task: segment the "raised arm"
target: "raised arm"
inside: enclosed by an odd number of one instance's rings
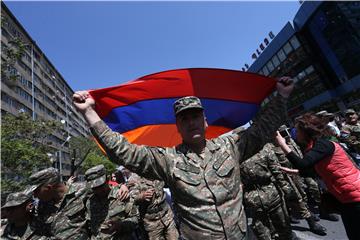
[[[258,114],[254,123],[254,124],[245,131],[240,132],[236,138],[236,142],[238,146],[240,155],[240,161],[244,161],[244,160],[249,158],[261,150],[264,145],[269,142],[274,138],[276,130],[280,127],[287,117],[287,111],[286,107],[287,99],[292,91],[294,86],[293,81],[288,77],[283,77],[278,80],[277,87],[278,95],[271,100]]]
[[[77,110],[82,113],[87,123],[90,125],[91,131],[94,136],[106,152],[110,160],[118,164],[123,165],[131,171],[137,173],[141,176],[154,179],[166,180],[168,166],[169,162],[166,161],[165,150],[161,148],[157,148],[145,146],[141,146],[129,143],[124,136],[111,130],[101,119],[94,109],[95,102],[87,91],[78,91],[73,96],[73,102]]]

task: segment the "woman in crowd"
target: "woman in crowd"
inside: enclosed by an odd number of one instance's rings
[[[360,230],[358,222],[360,218],[360,170],[349,156],[337,142],[333,142],[328,139],[330,131],[326,123],[320,118],[314,114],[310,113],[306,113],[297,119],[295,124],[296,130],[296,141],[302,146],[304,153],[303,159],[293,153],[283,137],[278,132],[276,138],[277,142],[288,158],[299,170],[305,170],[313,167],[324,182],[329,191],[341,204],[341,216],[348,236],[350,240],[356,240],[360,239]]]

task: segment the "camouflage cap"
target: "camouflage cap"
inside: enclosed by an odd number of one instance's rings
[[[30,193],[22,192],[14,192],[16,193],[11,193],[7,196],[5,205],[1,207],[3,208],[2,209],[11,207],[15,207],[20,205],[26,202],[31,199],[32,195]]]
[[[89,169],[85,172],[85,177],[87,182],[87,186],[90,188],[93,188],[98,187],[102,185],[106,182],[106,170],[104,166],[105,165],[98,165]]]
[[[29,181],[30,185],[27,189],[26,192],[32,192],[38,188],[40,186],[44,184],[59,183],[60,181],[60,175],[57,169],[56,169],[52,167],[50,168],[44,169],[33,174],[29,177]]]
[[[345,115],[352,114],[356,114],[356,111],[353,109],[348,109],[345,111]]]
[[[186,96],[175,101],[173,105],[175,115],[177,115],[181,112],[188,109],[199,109],[204,110],[204,108],[202,106],[200,99],[194,96]]]

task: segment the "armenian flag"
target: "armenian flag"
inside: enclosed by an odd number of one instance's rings
[[[232,70],[205,68],[189,68],[172,70],[151,74],[118,86],[88,91],[96,102],[95,110],[103,120],[111,129],[124,135],[131,143],[155,146],[174,146],[181,143],[181,138],[176,129],[173,103],[178,99],[185,96],[196,96],[201,99],[209,127],[206,132],[206,138],[213,138],[245,124],[251,120],[259,109],[262,101],[274,90],[276,83],[275,79],[252,73]]]

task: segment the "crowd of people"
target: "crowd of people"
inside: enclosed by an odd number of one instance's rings
[[[8,239],[155,239],[247,239],[249,225],[258,240],[287,239],[299,239],[291,228],[291,223],[303,218],[308,222],[310,232],[320,235],[326,235],[326,229],[318,223],[319,217],[334,221],[340,220],[334,212],[340,213],[349,239],[360,239],[360,229],[355,226],[360,214],[360,172],[359,168],[360,138],[360,124],[357,113],[352,109],[346,110],[344,122],[339,116],[323,111],[316,113],[307,113],[293,120],[293,126],[285,126],[283,120],[287,119],[286,102],[294,86],[291,78],[283,77],[277,83],[277,95],[258,113],[249,129],[240,128],[214,139],[206,140],[205,135],[207,124],[203,106],[197,97],[190,96],[178,99],[174,104],[176,125],[183,140],[181,144],[173,148],[153,147],[131,144],[120,134],[112,131],[100,118],[94,109],[95,103],[87,91],[76,92],[73,97],[75,107],[82,114],[89,125],[93,135],[105,150],[110,160],[123,167],[109,177],[103,165],[92,167],[85,172],[85,182],[77,182],[72,178],[67,182],[61,182],[59,172],[53,168],[44,169],[30,176],[30,184],[23,192],[11,193],[2,207],[2,215],[7,221],[2,227],[1,238]],[[329,207],[323,198],[327,193],[337,205],[336,210]]]

